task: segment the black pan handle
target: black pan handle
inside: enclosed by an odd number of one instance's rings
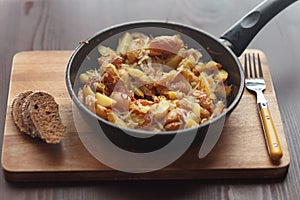
[[[268,23],[271,19],[281,11],[298,0],[267,0],[264,1],[251,11],[247,15],[237,22],[230,28],[221,36],[221,40],[225,41],[224,43],[230,47],[237,56],[240,56],[245,49],[255,36],[261,29],[264,25]]]

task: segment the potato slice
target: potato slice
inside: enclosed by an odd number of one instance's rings
[[[98,52],[103,56],[108,58],[112,58],[116,56],[117,55],[115,51],[109,47],[106,47],[102,45],[99,45],[98,48]]]
[[[166,65],[172,67],[174,69],[176,69],[181,61],[182,61],[183,58],[179,55],[178,54],[173,56],[167,61]]]
[[[95,108],[96,114],[100,117],[104,119],[107,119],[107,113],[108,109],[105,107],[101,105],[96,103]]]
[[[140,89],[136,87],[134,89],[134,94],[140,97],[144,98],[144,94],[141,89]]]
[[[126,125],[124,121],[120,118],[112,111],[110,110],[107,114],[108,121],[109,121],[117,125],[124,127],[126,127]]]
[[[107,96],[97,92],[95,96],[96,98],[96,103],[100,104],[100,105],[105,107],[107,108],[111,108],[113,104],[117,103],[116,102],[115,100]]]
[[[205,64],[207,65],[205,65],[207,70],[210,70],[219,69],[223,66],[221,64],[214,61],[209,61],[209,62]]]
[[[131,76],[135,79],[139,80],[143,82],[148,82],[150,81],[148,76],[142,71],[138,69],[133,68],[129,68],[127,69],[126,69],[130,76]]]
[[[182,99],[184,95],[183,94],[182,92],[178,91],[168,91],[167,94],[169,99],[171,100]]]
[[[80,74],[79,78],[81,83],[85,84],[89,83],[89,82],[92,77],[85,73],[81,73],[83,74]]]
[[[199,125],[196,121],[190,118],[186,119],[185,129],[186,128],[194,127]]]
[[[202,88],[204,92],[212,99],[216,99],[216,97],[212,90],[211,91],[211,87],[206,75],[203,71],[202,73],[201,73],[199,78],[201,82],[200,85],[200,91]]]
[[[119,43],[116,50],[118,54],[125,55],[126,55],[126,54],[131,43],[133,39],[131,34],[127,32],[126,32],[123,37],[119,39]]]
[[[87,95],[95,96],[95,94],[91,88],[89,87],[91,86],[85,85],[83,87],[83,92],[84,96],[89,96]]]
[[[201,111],[201,107],[198,103],[194,103],[192,107],[192,110],[196,117],[198,118],[202,117],[200,115]]]
[[[223,69],[220,69],[215,77],[217,79],[223,82],[227,80],[228,76],[228,72]]]
[[[160,102],[151,107],[151,111],[154,117],[159,118],[165,117],[167,115],[170,104],[169,102],[165,100],[161,100]]]

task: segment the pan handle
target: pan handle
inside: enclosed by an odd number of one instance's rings
[[[230,28],[220,37],[223,42],[232,49],[234,53],[239,57],[245,49],[255,36],[261,29],[264,25],[268,23],[271,19],[281,11],[298,0],[265,0],[251,11],[247,15],[237,22]]]

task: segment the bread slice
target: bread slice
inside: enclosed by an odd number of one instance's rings
[[[22,113],[23,120],[28,126],[27,133],[32,137],[38,137],[45,141],[45,142],[54,144],[60,142],[64,137],[66,132],[66,128],[63,124],[60,117],[59,112],[59,106],[56,102],[53,96],[52,96],[46,92],[42,91],[36,91],[28,95],[23,104]]]
[[[21,132],[26,133],[28,129],[28,127],[26,123],[25,124],[22,115],[22,105],[24,104],[26,97],[33,93],[32,91],[25,91],[23,92],[18,94],[13,101],[12,106],[12,115],[14,122]]]

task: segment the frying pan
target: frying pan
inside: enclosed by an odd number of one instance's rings
[[[91,128],[96,135],[100,128],[90,123],[96,121],[108,139],[120,148],[130,152],[147,153],[155,151],[163,147],[172,141],[176,135],[184,135],[195,134],[194,145],[198,145],[203,151],[198,155],[203,158],[212,149],[219,137],[222,129],[218,128],[223,125],[224,121],[234,109],[241,98],[244,88],[244,76],[242,68],[238,58],[261,28],[277,14],[297,0],[265,0],[230,28],[219,38],[217,38],[210,34],[202,30],[182,24],[162,21],[143,21],[126,23],[108,28],[97,33],[79,45],[72,54],[67,65],[66,76],[66,83],[68,91],[72,99],[82,118]],[[105,120],[99,117],[84,106],[78,99],[77,94],[79,87],[82,87],[77,79],[79,75],[88,69],[98,67],[97,58],[100,56],[96,49],[99,44],[107,46],[116,47],[118,39],[124,32],[142,32],[148,35],[167,35],[179,33],[183,36],[183,41],[190,41],[191,45],[195,45],[201,50],[204,55],[204,59],[212,59],[222,64],[224,68],[229,74],[228,81],[234,86],[231,94],[227,99],[227,110],[217,117],[205,123],[193,128],[179,130],[154,133],[148,131],[138,130],[120,127]]]

